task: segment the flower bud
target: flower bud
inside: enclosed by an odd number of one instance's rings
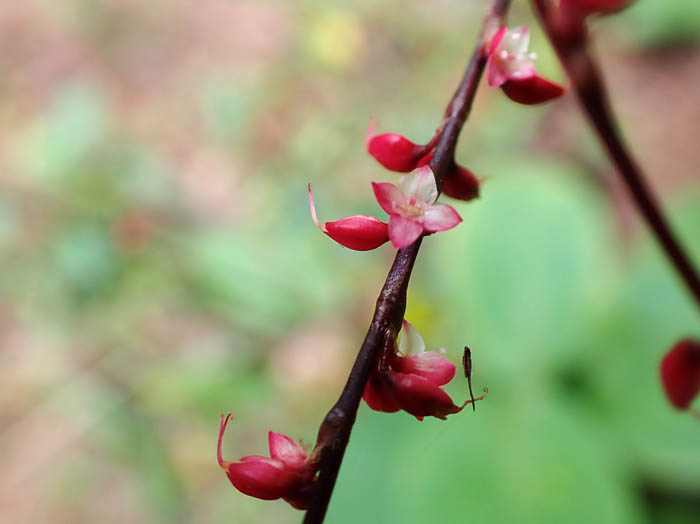
[[[531,77],[522,79],[511,79],[504,83],[501,88],[506,95],[512,100],[521,104],[528,105],[535,105],[547,102],[561,96],[566,92],[565,88],[543,77],[536,75]]]
[[[420,159],[433,149],[437,141],[439,134],[436,133],[429,143],[425,145],[415,144],[403,136],[395,133],[374,134],[375,124],[372,119],[368,129],[365,142],[368,153],[374,157],[381,165],[390,170],[398,172],[410,172],[416,168]]]
[[[663,358],[660,365],[660,375],[667,396],[671,404],[681,410],[687,409],[700,390],[700,342],[690,339],[685,339],[676,343]]]
[[[269,432],[268,438],[270,457],[256,455],[246,456],[235,462],[224,461],[222,454],[222,443],[225,430],[231,415],[222,415],[217,450],[217,461],[235,488],[247,495],[264,500],[272,500],[283,498],[297,509],[306,509],[309,504],[311,492],[315,481],[316,469],[301,446],[288,437],[279,433]]]
[[[480,190],[480,181],[473,172],[466,168],[455,163],[452,168],[448,173],[443,182],[442,189],[443,193],[449,197],[465,201],[473,200],[479,196]]]
[[[448,196],[459,200],[468,201],[478,197],[480,190],[480,181],[472,171],[454,162],[452,162],[443,181],[442,193]],[[419,161],[418,167],[429,164],[435,151],[431,151]]]
[[[398,346],[388,355],[383,356],[378,367],[370,376],[362,396],[371,409],[389,413],[403,410],[421,420],[428,415],[445,420],[447,415],[460,412],[466,405],[484,397],[465,401],[461,406],[455,405],[450,397],[440,386],[447,384],[454,376],[457,367],[441,354],[444,350],[434,351],[425,351],[425,345],[422,338],[409,322],[404,321],[401,338]]]
[[[310,208],[313,221],[320,230],[339,244],[351,249],[361,251],[373,250],[389,241],[388,225],[375,217],[362,215],[355,215],[332,222],[322,223],[318,220],[310,183],[308,187]]]

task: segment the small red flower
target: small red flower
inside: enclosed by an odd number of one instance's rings
[[[373,250],[389,241],[388,225],[375,217],[362,215],[355,215],[332,222],[321,223],[318,219],[310,183],[308,187],[310,208],[313,221],[322,232],[340,244],[351,249],[361,251]]]
[[[440,133],[436,133],[430,141],[424,145],[416,144],[401,135],[394,133],[374,134],[375,128],[375,122],[371,120],[367,133],[365,142],[368,153],[374,157],[381,165],[390,170],[400,172],[409,172],[413,170],[418,166],[418,162],[435,147]]]
[[[537,55],[527,52],[530,38],[529,29],[525,26],[517,27],[511,30],[504,26],[496,34],[492,39],[488,49],[487,76],[488,84],[493,87],[500,87],[508,97],[516,102],[527,105],[531,105],[543,103],[561,96],[566,92],[565,88],[538,75],[532,61]]]
[[[438,193],[434,175],[430,167],[426,165],[418,168],[410,174],[401,177],[397,185],[385,182],[381,183],[372,182],[373,189],[378,203],[390,216],[388,231],[389,238],[394,246],[398,249],[405,247],[413,243],[419,236],[425,232],[431,233],[451,229],[460,223],[462,219],[455,209],[450,205],[436,202]]]
[[[363,398],[370,408],[383,412],[394,412],[403,410],[421,420],[428,415],[443,419],[448,415],[460,412],[472,400],[468,400],[458,407],[441,387],[454,378],[456,367],[438,351],[425,351],[425,345],[422,338],[409,322],[404,320],[401,338],[397,349],[388,355],[384,355],[377,369],[371,374],[363,393]]]
[[[218,462],[235,488],[247,495],[265,500],[272,500],[282,498],[299,510],[308,508],[311,493],[315,479],[316,470],[309,460],[303,448],[287,436],[269,431],[268,436],[270,457],[258,456],[246,456],[235,462],[224,461],[222,455],[222,441],[231,413],[224,418],[222,414],[217,450]]]
[[[682,410],[687,409],[700,390],[700,342],[690,339],[685,339],[676,343],[663,358],[660,365],[661,380],[670,403],[677,408]]]

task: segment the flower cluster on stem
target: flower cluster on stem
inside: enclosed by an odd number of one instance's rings
[[[424,340],[411,324],[404,319],[401,336],[398,343],[387,346],[380,356],[376,366],[371,373],[363,394],[363,398],[369,407],[377,411],[392,413],[403,410],[422,421],[425,416],[432,416],[444,420],[448,415],[458,413],[468,404],[484,398],[468,399],[461,405],[457,406],[441,387],[450,382],[455,374],[456,366],[444,356],[444,349],[426,352]]]
[[[475,403],[469,382],[470,399],[457,406],[443,388],[455,375],[456,367],[439,351],[426,351],[422,338],[405,319],[407,285],[424,235],[453,228],[463,220],[452,206],[436,202],[441,189],[447,196],[468,201],[480,195],[479,180],[470,170],[455,163],[454,150],[461,129],[469,113],[481,76],[486,69],[489,86],[500,88],[513,101],[531,106],[563,96],[567,89],[539,75],[534,65],[535,56],[528,51],[529,31],[525,26],[508,29],[503,22],[511,0],[493,0],[475,51],[456,94],[450,102],[443,123],[424,146],[395,133],[376,134],[372,121],[365,140],[367,150],[384,168],[404,174],[397,183],[373,182],[372,187],[380,207],[389,215],[387,223],[374,216],[357,215],[322,223],[317,216],[310,185],[309,202],[313,221],[324,234],[345,247],[360,251],[372,250],[388,242],[399,250],[380,294],[370,327],[341,395],[322,422],[314,451],[308,455],[302,446],[282,434],[268,433],[269,456],[247,456],[231,463],[222,458],[222,440],[230,415],[221,420],[217,460],[233,485],[244,494],[267,500],[282,498],[298,509],[308,508],[304,524],[322,523],[362,397],[371,409],[384,412],[404,411],[420,420],[427,416],[443,419]],[[563,58],[585,38],[584,22],[589,15],[612,13],[629,5],[631,0],[532,0],[543,14],[545,25],[555,19],[564,28],[561,39],[552,31],[554,46]],[[700,390],[700,343],[689,339],[677,343],[665,356],[660,367],[661,378],[670,402],[679,409],[687,409]],[[700,298],[697,275],[669,232],[666,236],[659,234],[690,289]],[[657,232],[663,219],[651,203],[650,221]],[[468,381],[471,373],[471,353],[466,347],[463,362]],[[627,158],[623,147],[616,143],[611,149],[615,158]],[[611,132],[603,125],[601,134],[612,143]],[[594,115],[594,123],[611,118]],[[629,168],[635,170],[630,160],[619,165]],[[571,78],[574,89],[579,79]],[[571,66],[565,69],[573,77]],[[550,18],[549,6],[555,13]]]
[[[317,467],[307,454],[302,446],[285,435],[269,431],[268,440],[270,456],[266,457],[257,455],[245,456],[234,462],[224,461],[222,450],[224,433],[232,414],[222,415],[217,448],[217,457],[219,465],[224,471],[234,487],[244,494],[264,500],[273,500],[282,498],[296,509],[307,509],[316,477]]]

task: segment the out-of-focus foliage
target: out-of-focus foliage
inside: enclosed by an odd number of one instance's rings
[[[382,213],[372,198],[369,180],[395,180],[363,152],[363,136],[371,114],[383,130],[399,132],[418,142],[431,136],[474,42],[484,1],[360,1],[346,2],[226,0],[116,1],[8,2],[0,12],[0,457],[0,520],[10,522],[237,522],[297,522],[301,516],[282,502],[261,502],[236,493],[215,462],[219,413],[235,413],[224,448],[228,458],[264,452],[268,428],[313,442],[317,425],[339,392],[366,329],[377,293],[394,253],[389,245],[366,254],[342,249],[316,230],[307,212],[306,183],[313,182],[320,218]],[[445,346],[456,362],[465,343],[473,350],[476,387],[490,387],[487,401],[444,422],[375,413],[362,406],[329,514],[328,523],[597,522],[605,523],[696,522],[700,511],[700,422],[672,411],[662,396],[656,370],[660,356],[678,337],[699,334],[697,312],[628,202],[571,98],[540,108],[519,108],[484,86],[459,146],[458,159],[485,178],[481,200],[458,205],[464,224],[426,240],[413,277],[407,315],[432,347]],[[696,260],[700,260],[700,117],[700,15],[696,2],[641,0],[627,12],[598,23],[593,31],[623,129]],[[533,44],[543,74],[562,75],[541,33],[535,31]],[[513,23],[533,23],[526,2],[515,1]],[[449,391],[459,399],[466,389],[457,379]]]

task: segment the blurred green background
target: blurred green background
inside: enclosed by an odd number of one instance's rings
[[[303,515],[280,501],[266,503],[237,493],[214,460],[220,412],[234,412],[224,450],[226,458],[265,453],[269,428],[313,443],[318,424],[338,394],[368,325],[377,293],[393,256],[391,246],[362,254],[341,248],[314,228],[307,207],[306,184],[312,181],[322,221],[358,213],[383,215],[371,194],[370,180],[396,180],[364,153],[363,138],[371,114],[381,130],[399,132],[420,143],[431,135],[471,53],[486,0],[263,1],[259,0],[37,0],[5,3],[0,11],[0,484],[0,521],[68,523],[294,523]],[[432,348],[444,346],[456,362],[465,343],[473,349],[476,387],[489,386],[489,399],[445,422],[374,413],[363,404],[327,518],[328,523],[651,523],[696,523],[700,515],[700,422],[667,407],[659,385],[656,363],[675,339],[700,333],[697,311],[636,215],[571,97],[537,109],[517,106],[484,85],[458,148],[458,159],[486,179],[480,201],[455,204],[465,220],[459,228],[426,239],[415,270],[407,314]],[[631,10],[595,24],[593,33],[622,127],[683,239],[700,262],[700,2],[641,0]],[[540,71],[562,81],[561,71],[539,30],[532,31]],[[534,23],[527,2],[516,0],[510,23]],[[460,401],[466,390],[457,379],[448,390]]]

